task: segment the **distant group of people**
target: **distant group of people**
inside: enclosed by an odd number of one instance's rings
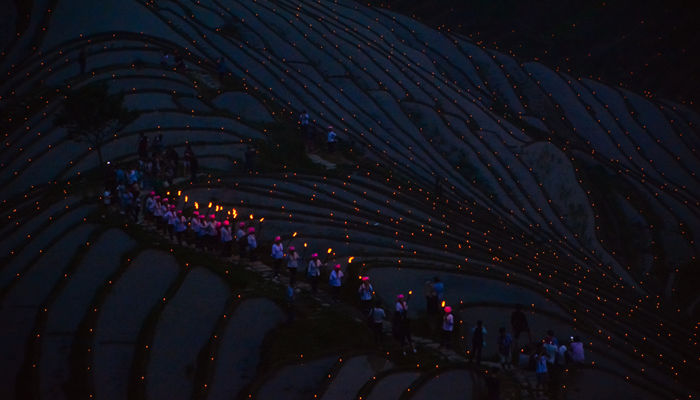
[[[149,139],[144,133],[139,134],[138,150],[138,164],[139,168],[146,176],[166,182],[171,186],[174,178],[182,172],[182,176],[189,176],[191,180],[195,181],[199,168],[199,163],[190,143],[186,141],[182,158],[172,146],[165,147],[163,143],[163,135],[159,134],[149,141]],[[180,161],[182,159],[182,168],[180,171]]]
[[[307,111],[303,110],[299,115],[297,123],[300,129],[306,144],[307,151],[312,151],[316,149],[317,134],[317,129],[311,125],[311,120]],[[336,146],[339,141],[337,134],[332,126],[328,126],[326,130],[325,137],[326,148],[328,153],[334,153],[336,149]]]
[[[175,204],[175,200],[157,194],[152,191],[146,196],[143,215],[146,222],[153,225],[156,229],[180,244],[190,244],[203,251],[212,252],[221,256],[230,257],[236,254],[241,258],[257,261],[259,254],[259,244],[256,234],[257,228],[254,220],[249,223],[241,221],[235,224],[227,218],[220,218],[215,214],[209,214],[195,210],[188,215]],[[283,266],[286,266],[289,285],[293,287],[297,283],[299,269],[303,266],[303,258],[294,246],[285,247],[280,236],[276,236],[270,248],[274,277],[279,278]],[[305,275],[313,293],[317,292],[320,279],[326,267],[326,262],[320,258],[318,253],[313,252],[305,266]],[[335,264],[328,274],[328,284],[334,299],[338,300],[344,277],[340,264]]]

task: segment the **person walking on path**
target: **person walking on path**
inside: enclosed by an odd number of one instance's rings
[[[383,342],[383,322],[385,318],[385,311],[381,307],[381,301],[376,300],[375,304],[370,310],[368,314],[374,338],[376,344],[381,345]]]
[[[287,255],[287,268],[289,275],[289,283],[293,286],[296,282],[297,273],[300,257],[294,246],[289,246],[289,252]]]
[[[373,288],[370,282],[370,278],[368,276],[364,276],[360,285],[358,289],[361,304],[361,308],[364,313],[367,313],[370,309],[372,304],[373,294]]]
[[[276,279],[279,275],[279,273],[284,256],[284,248],[280,236],[276,236],[272,245],[271,250],[271,256],[273,260],[273,264],[274,276]]]
[[[472,330],[472,350],[471,354],[470,361],[476,360],[476,366],[480,365],[482,354],[483,349],[485,346],[487,330],[483,325],[483,321],[478,320],[475,327]]]
[[[231,244],[232,244],[233,237],[229,220],[224,220],[221,227],[220,232],[221,249],[224,257],[230,257],[232,254],[232,248]]]
[[[319,258],[318,253],[313,253],[312,258],[309,262],[307,269],[307,276],[310,282],[312,290],[312,293],[316,294],[318,289],[318,282],[320,278],[320,272],[322,263]]]
[[[547,369],[548,358],[544,349],[541,345],[536,353],[535,360],[535,371],[537,380],[536,389],[544,390],[547,382],[548,374],[548,367]]]
[[[395,312],[393,324],[393,332],[395,337],[399,342],[402,349],[403,355],[406,355],[408,351],[416,353],[410,333],[410,322],[408,316],[407,298],[402,294],[398,294],[395,305]]]
[[[328,127],[327,139],[328,153],[331,154],[335,151],[335,147],[337,142],[337,135],[334,131],[332,126]]]
[[[531,332],[525,315],[522,310],[522,304],[516,304],[515,310],[511,314],[511,325],[514,336],[514,340],[517,350],[517,344],[521,333],[527,333],[528,339],[528,344],[532,344]]]
[[[334,268],[331,272],[329,276],[329,284],[331,288],[332,296],[335,302],[339,301],[340,293],[342,282],[344,275],[341,268],[341,264],[336,264]]]
[[[442,333],[440,343],[440,347],[448,347],[451,343],[454,326],[454,317],[452,314],[452,310],[450,306],[446,306],[443,310],[444,310],[444,314],[442,320]]]
[[[236,241],[238,245],[238,256],[242,259],[245,253],[247,246],[246,229],[245,222],[241,222],[238,224],[238,228],[236,232]]]
[[[511,335],[507,333],[505,327],[500,327],[499,330],[499,335],[497,340],[498,348],[499,361],[501,366],[504,370],[508,369],[512,367],[513,341]]]
[[[256,256],[257,242],[255,234],[255,227],[249,227],[248,232],[246,236],[247,242],[247,250],[250,262],[256,261]]]
[[[184,238],[185,232],[187,228],[187,221],[183,214],[182,210],[177,210],[176,214],[176,218],[174,227],[176,239],[181,246],[184,242]]]

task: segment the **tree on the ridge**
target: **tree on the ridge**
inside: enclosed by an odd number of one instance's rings
[[[87,143],[97,151],[100,167],[104,167],[102,148],[108,139],[138,117],[138,112],[130,110],[123,106],[124,93],[109,94],[108,86],[104,83],[97,83],[84,86],[76,90],[72,90],[66,94],[64,102],[54,121],[55,124],[66,129],[71,140]]]

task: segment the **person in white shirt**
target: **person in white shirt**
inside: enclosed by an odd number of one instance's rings
[[[232,254],[232,247],[231,245],[233,238],[231,230],[230,223],[228,220],[224,220],[220,232],[220,238],[222,246],[222,254],[226,257],[230,257]]]
[[[250,261],[256,261],[256,256],[257,242],[255,234],[255,228],[253,227],[249,227],[248,229],[247,240],[247,249]]]
[[[289,279],[290,285],[294,285],[296,281],[296,277],[299,263],[300,256],[293,245],[289,247],[289,252],[287,255],[287,267],[289,274]]]
[[[372,307],[368,313],[368,318],[369,318],[374,336],[375,344],[382,344],[383,334],[383,322],[385,318],[385,311],[381,307],[381,300],[376,300],[374,307]]]
[[[334,268],[331,272],[329,276],[329,284],[331,288],[332,295],[334,300],[337,301],[339,300],[341,285],[342,287],[342,280],[344,276],[340,264],[336,264]]]
[[[274,277],[278,277],[284,255],[284,248],[279,235],[275,239],[271,249],[271,256],[273,260]]]
[[[183,214],[182,210],[177,210],[176,215],[174,226],[175,235],[178,242],[180,244],[184,243],[184,235],[187,228],[187,221]]]
[[[312,258],[309,262],[307,269],[307,276],[310,282],[312,290],[312,293],[317,293],[318,285],[318,280],[319,280],[322,263],[319,258],[318,253],[313,253]]]
[[[452,310],[450,306],[446,306],[444,309],[444,315],[442,321],[442,335],[441,340],[440,347],[447,347],[450,345],[452,337],[454,325],[454,317],[452,314]]]
[[[358,291],[361,303],[362,311],[365,313],[369,312],[372,304],[373,294],[373,288],[370,282],[370,278],[367,276],[362,277],[362,282],[359,287]]]

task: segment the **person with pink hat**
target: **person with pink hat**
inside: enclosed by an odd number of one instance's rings
[[[176,217],[174,225],[174,230],[177,242],[182,245],[184,242],[184,238],[185,232],[187,228],[187,220],[184,216],[182,210],[176,210]]]
[[[454,317],[452,314],[452,309],[449,305],[443,308],[444,313],[442,323],[442,334],[440,343],[440,347],[448,347],[451,343],[454,326]]]
[[[177,214],[176,207],[174,204],[169,206],[169,209],[164,218],[167,217],[166,223],[167,229],[167,231],[170,237],[174,240],[175,238],[175,225],[177,217]]]
[[[319,258],[318,253],[313,253],[311,259],[308,264],[307,269],[307,277],[311,283],[312,293],[317,293],[318,286],[318,282],[320,278],[322,262]]]
[[[287,256],[287,267],[289,274],[289,281],[290,285],[294,285],[296,281],[296,277],[299,263],[300,256],[296,250],[294,246],[290,246]]]
[[[232,248],[231,244],[233,239],[231,228],[229,220],[224,220],[221,225],[220,232],[220,237],[222,254],[226,257],[230,257],[232,254]]]
[[[256,257],[257,241],[255,234],[255,229],[254,227],[250,227],[248,228],[247,239],[247,249],[250,261],[256,261]]]
[[[279,272],[284,255],[284,251],[280,236],[276,236],[273,244],[271,250],[271,256],[273,260],[273,264],[274,276],[275,278],[279,276]]]
[[[244,255],[246,250],[247,245],[246,232],[246,227],[245,222],[240,222],[237,229],[235,238],[238,245],[238,254],[241,259]]]
[[[191,244],[196,244],[199,230],[202,228],[199,221],[199,212],[194,210],[190,219],[190,228],[188,234],[189,239],[187,240]]]
[[[339,301],[340,293],[342,282],[344,275],[340,264],[336,264],[331,272],[329,276],[329,284],[331,288],[331,294],[335,302]]]
[[[372,285],[371,285],[369,276],[361,277],[361,283],[358,288],[358,293],[360,298],[361,306],[363,313],[368,313],[371,308],[374,291]]]
[[[404,355],[409,351],[415,353],[416,351],[413,345],[412,338],[410,332],[410,321],[408,317],[408,306],[407,304],[408,298],[402,294],[398,294],[396,299],[394,319],[392,327],[394,336],[400,344]]]

